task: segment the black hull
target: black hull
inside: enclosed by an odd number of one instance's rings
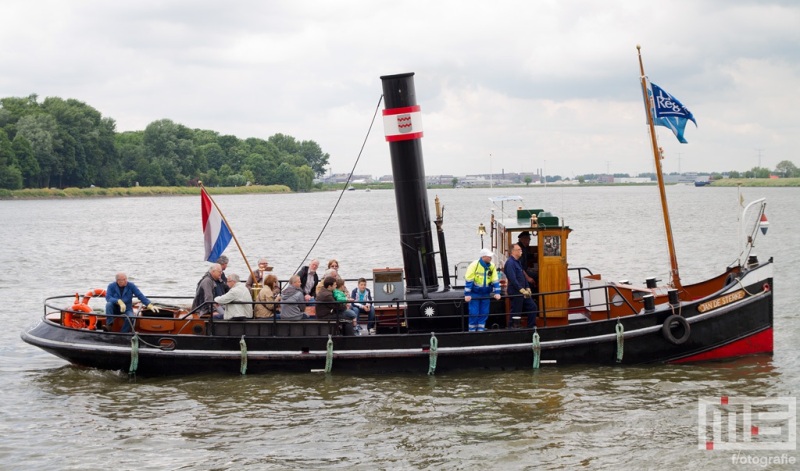
[[[667,305],[659,306],[652,312],[612,319],[538,329],[541,365],[633,365],[701,360],[772,353],[773,304],[772,279],[761,276],[745,287],[749,295],[743,299],[702,313],[698,308],[704,300],[683,304],[679,310],[690,327],[689,338],[679,345],[666,337],[662,325],[675,311]],[[139,334],[136,374],[144,375],[170,375],[209,372],[242,373],[242,336],[180,335]],[[508,369],[531,368],[534,362],[533,329],[500,328],[479,333],[457,332],[436,333],[436,372],[470,369]],[[332,372],[402,372],[427,373],[431,364],[432,332],[349,337],[333,336]],[[70,329],[45,319],[22,335],[23,340],[77,365],[108,370],[129,371],[132,361],[131,334]],[[311,371],[324,369],[328,355],[328,336],[288,337],[246,337],[246,372],[255,374],[277,371]],[[153,347],[166,339],[174,343],[174,349],[167,350]],[[619,339],[617,328],[618,321],[622,326],[622,359],[618,359]]]

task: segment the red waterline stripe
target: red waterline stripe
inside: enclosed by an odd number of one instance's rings
[[[773,329],[769,328],[765,330],[750,336],[711,350],[706,352],[701,353],[669,362],[670,363],[684,363],[719,359],[736,357],[761,353],[773,353]]]

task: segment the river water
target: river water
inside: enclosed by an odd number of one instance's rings
[[[769,469],[797,469],[798,451],[710,451],[698,448],[698,399],[702,397],[795,397],[800,386],[800,325],[797,320],[800,255],[799,188],[744,188],[745,200],[768,197],[769,235],[758,239],[756,254],[775,258],[775,356],[697,365],[633,367],[546,367],[537,371],[473,371],[436,375],[345,375],[333,374],[199,375],[165,378],[130,378],[124,374],[77,368],[20,341],[19,333],[41,316],[44,297],[105,288],[118,271],[125,271],[147,296],[190,295],[205,270],[198,197],[161,197],[0,202],[0,260],[5,268],[0,273],[0,393],[0,470],[353,469],[649,469],[701,467],[708,469],[761,469],[760,465],[740,463],[782,454],[796,464],[769,465]],[[539,188],[430,190],[430,205],[438,193],[445,207],[445,227],[450,264],[475,259],[481,243],[476,226],[489,223],[490,197],[508,193],[525,197],[526,206],[544,208],[563,218],[574,231],[569,238],[570,265],[588,267],[607,278],[642,282],[650,275],[666,281],[669,267],[656,187]],[[301,264],[307,252],[324,262],[336,257],[346,278],[370,276],[372,268],[402,267],[393,191],[347,191],[322,237],[314,244],[339,195],[334,193],[220,196],[216,198],[254,268],[258,257],[265,256],[284,280]],[[667,189],[682,280],[687,284],[718,273],[737,258],[740,238],[738,189],[674,186]],[[248,273],[232,242],[228,273]]]

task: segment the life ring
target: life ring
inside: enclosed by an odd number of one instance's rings
[[[437,312],[438,308],[436,304],[432,301],[427,301],[420,305],[420,313],[427,317],[433,317]]]
[[[662,334],[671,344],[680,345],[684,343],[689,339],[691,332],[691,328],[689,323],[684,317],[674,314],[666,318],[662,326]],[[679,336],[674,336],[672,328],[676,323],[679,328]]]
[[[93,312],[88,304],[92,297],[102,297],[106,295],[106,291],[97,287],[96,289],[90,289],[79,302],[80,297],[76,292],[75,301],[70,310],[76,312],[89,313]],[[65,318],[64,325],[79,329],[88,327],[91,330],[96,330],[97,322],[97,316],[93,315],[86,316],[88,319],[88,326],[84,321],[83,316],[77,317],[72,313],[66,313]]]
[[[84,296],[81,303],[89,305],[88,304],[92,297],[105,297],[107,292],[103,289],[97,288],[95,289],[90,289]]]
[[[70,307],[70,312],[64,312],[64,318],[63,325],[70,328],[81,329],[86,327],[83,316],[76,316],[75,313],[90,313],[94,311],[86,304],[77,302]],[[97,320],[96,316],[89,316],[89,327],[92,331],[95,329]]]

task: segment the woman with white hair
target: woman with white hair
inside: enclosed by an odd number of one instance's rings
[[[240,320],[253,317],[252,298],[246,286],[240,283],[240,279],[238,274],[229,274],[227,282],[230,289],[225,295],[214,297],[214,302],[222,306],[226,306],[223,318],[226,320]]]

